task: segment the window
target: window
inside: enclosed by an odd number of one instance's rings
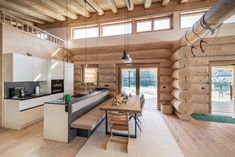
[[[235,15],[234,15],[230,17],[223,22],[225,23],[235,23]]]
[[[116,24],[106,25],[102,26],[102,36],[112,36],[116,35],[131,34],[132,32],[132,24],[131,22],[129,23],[122,23]]]
[[[167,18],[163,18],[155,19],[154,22],[154,30],[159,30],[170,29],[171,27],[171,18],[169,17]]]
[[[87,38],[98,37],[99,35],[99,27],[90,27],[88,28],[74,28],[73,31],[73,39],[80,39]]]
[[[199,12],[201,13],[195,13],[185,14],[181,14],[180,20],[180,24],[181,28],[185,28],[192,27],[195,23],[197,21],[203,16],[204,12]]]
[[[84,83],[90,83],[96,85],[97,85],[97,68],[91,67],[85,67],[84,70]]]
[[[144,21],[137,21],[136,24],[136,32],[140,32],[151,31],[152,29],[152,21],[150,20],[146,20]]]

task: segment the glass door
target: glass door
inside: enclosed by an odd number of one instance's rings
[[[145,108],[148,109],[157,109],[158,91],[157,90],[158,87],[157,82],[157,67],[146,67],[142,66],[140,67],[136,67],[126,68],[124,67],[120,68],[120,80],[121,88],[120,92],[125,92],[128,94],[136,95],[143,94],[144,94],[146,102],[145,104]]]
[[[137,72],[136,68],[121,68],[121,92],[126,92],[128,94],[136,95],[137,93],[137,80],[136,73],[137,75],[136,71]]]
[[[140,68],[139,71],[139,76],[140,82],[139,86],[140,94],[144,94],[146,102],[145,104],[145,108],[148,109],[157,109],[157,68]]]
[[[212,108],[212,114],[217,114],[234,115],[234,66],[212,66],[211,74],[212,78],[211,90]]]

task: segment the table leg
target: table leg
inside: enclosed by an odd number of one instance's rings
[[[105,130],[106,128],[106,135],[110,134],[108,132],[108,119],[107,110],[105,111],[106,117],[106,123],[105,128],[106,126]]]
[[[135,111],[135,133],[134,138],[137,138],[137,113]]]

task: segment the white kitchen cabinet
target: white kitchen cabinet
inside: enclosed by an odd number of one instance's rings
[[[55,60],[51,60],[49,65],[50,65],[49,69],[47,69],[51,71],[51,79],[54,80],[60,79],[64,79],[64,63],[63,61]]]
[[[46,81],[47,79],[47,60],[45,59],[29,56],[24,55],[20,54],[11,53],[9,54],[5,54],[4,57],[4,61],[5,69],[4,67],[5,77],[5,82],[17,82],[36,81]]]
[[[19,101],[21,100],[4,99],[4,127],[7,128],[12,129],[19,130],[38,121],[43,119],[43,106],[44,102],[45,102],[58,99],[61,98],[63,98],[64,93],[60,93],[58,94],[54,94],[26,100]]]
[[[65,72],[64,79],[64,93],[67,94],[72,94],[73,96],[74,92],[74,65],[73,63],[69,63],[65,62],[64,65],[65,66],[64,71]]]
[[[32,81],[33,79],[33,60],[31,56],[29,56],[18,54],[10,53],[12,54],[5,54],[4,56],[4,60],[5,70],[4,68],[5,76],[5,82],[15,82]]]
[[[41,58],[33,57],[33,81],[46,81],[47,79],[47,60]]]

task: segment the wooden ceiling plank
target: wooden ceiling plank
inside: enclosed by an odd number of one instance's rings
[[[115,12],[115,14],[118,13],[118,10],[116,5],[114,1],[115,0],[107,0],[108,3],[110,7],[114,14]]]
[[[144,3],[144,8],[147,9],[151,7],[152,1],[153,0],[145,0]]]
[[[3,8],[0,8],[0,10],[7,13],[11,15],[19,18],[25,20],[41,24],[44,24],[45,22],[45,21],[38,19],[28,15],[24,14],[18,12]]]
[[[67,9],[56,2],[52,0],[41,0],[42,2],[52,7],[57,13],[72,19],[78,19],[78,16],[72,12]]]
[[[98,14],[99,15],[104,15],[104,12],[97,3],[93,0],[85,0],[87,4],[88,3]]]
[[[56,21],[52,18],[45,15],[39,13],[35,11],[22,6],[10,1],[4,0],[0,0],[0,6],[3,6],[9,9],[14,10],[18,12],[20,12],[24,14],[29,15],[36,18],[49,22],[54,22]]]
[[[126,5],[128,9],[128,11],[133,11],[134,9],[134,4],[133,0],[124,0],[126,1]]]
[[[75,12],[85,17],[90,17],[90,12],[89,12],[83,7],[79,5],[76,1],[72,0],[68,1],[68,3],[66,3],[68,7],[74,10],[75,11],[77,11]]]
[[[65,21],[66,19],[65,17],[57,13],[56,13],[45,7],[41,4],[40,5],[40,1],[30,0],[16,0],[19,1],[33,8],[38,10],[41,13],[52,18],[56,19],[60,21]]]
[[[163,8],[164,7],[167,6],[170,1],[171,0],[163,0],[162,3]]]
[[[135,11],[131,12],[128,13],[128,19],[141,18],[139,17],[146,18],[150,18],[157,15],[163,15],[168,13],[195,10],[204,10],[209,8],[217,1],[215,0],[211,0],[209,1],[188,1],[190,2],[183,5],[179,4],[178,1],[170,1],[172,2],[167,5],[167,7],[162,7],[161,4],[163,2],[157,3],[152,3],[151,8],[147,9],[144,9],[144,7],[140,5],[135,7]],[[106,23],[118,21],[123,20],[123,16],[124,18],[126,13],[126,8],[121,8],[117,10],[119,11],[118,12],[114,17],[111,10],[106,12],[104,16],[99,16],[99,23]],[[83,26],[85,25],[84,20],[85,16],[78,19],[80,20],[69,20],[65,22],[58,22],[51,24],[40,25],[40,27],[46,29],[60,27],[71,26],[69,27]],[[97,23],[96,16],[92,16],[86,21],[86,25],[93,25]]]
[[[180,0],[180,2],[181,4],[189,2],[189,0]]]

